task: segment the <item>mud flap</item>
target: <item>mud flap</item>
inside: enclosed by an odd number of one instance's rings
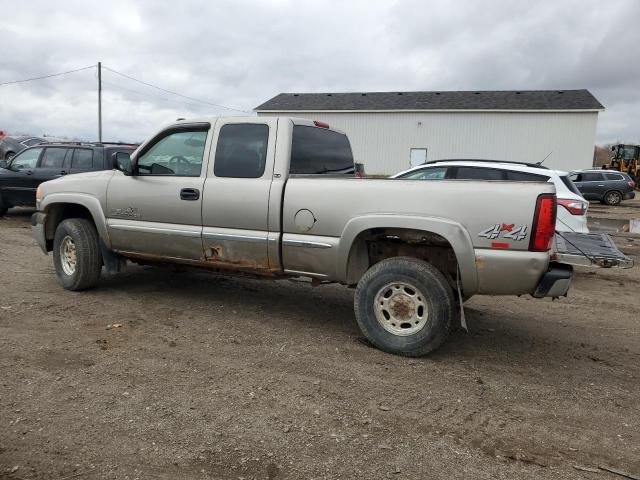
[[[551,260],[562,264],[610,268],[614,267],[623,268],[632,268],[634,261],[618,250],[611,238],[607,235],[603,234],[568,232],[556,232]]]
[[[458,267],[457,271],[456,282],[458,296],[460,307],[460,323],[462,328],[468,333],[468,329],[465,316],[463,302],[463,297],[461,292],[460,277],[460,271]]]

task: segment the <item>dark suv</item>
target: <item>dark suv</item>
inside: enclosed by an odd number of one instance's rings
[[[625,173],[615,171],[601,170],[584,170],[571,172],[570,178],[586,200],[595,200],[600,201],[609,205],[618,205],[623,200],[633,199],[635,195],[634,189],[635,183],[630,176]]]
[[[16,155],[9,161],[0,160],[0,215],[4,215],[8,208],[16,206],[35,206],[35,192],[40,183],[57,178],[63,175],[102,170],[108,170],[113,168],[112,155],[117,152],[124,152],[131,153],[137,145],[98,143],[49,143],[27,148]]]

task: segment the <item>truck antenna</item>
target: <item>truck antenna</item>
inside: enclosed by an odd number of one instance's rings
[[[536,163],[536,165],[542,165],[545,160],[554,152],[552,151],[550,151],[548,155],[541,160],[541,161]]]

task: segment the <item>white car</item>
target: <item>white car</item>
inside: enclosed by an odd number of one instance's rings
[[[391,178],[426,180],[483,180],[506,181],[533,181],[553,183],[556,189],[558,207],[557,211],[556,230],[562,232],[570,232],[589,233],[587,225],[587,212],[589,204],[569,178],[569,172],[552,170],[537,164],[487,160],[442,160],[426,163],[398,173]]]

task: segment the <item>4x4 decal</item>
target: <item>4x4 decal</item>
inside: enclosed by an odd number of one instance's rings
[[[501,236],[508,239],[519,241],[523,240],[527,234],[527,226],[517,226],[514,224],[507,224],[504,223],[500,224],[496,224],[478,233],[478,237],[483,237],[489,239],[495,239]]]

